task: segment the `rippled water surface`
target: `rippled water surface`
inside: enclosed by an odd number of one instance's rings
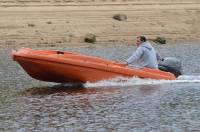
[[[184,44],[158,45],[154,45],[161,54],[166,57],[176,57],[182,60],[184,76],[181,76],[178,80],[172,81],[143,79],[135,78],[128,79],[124,78],[120,78],[93,83],[86,83],[83,87],[73,84],[62,84],[49,83],[38,81],[29,77],[17,63],[12,61],[10,57],[11,48],[4,48],[0,49],[0,123],[0,131],[70,131],[74,132],[81,131],[97,131],[101,132],[114,131],[142,131],[150,131],[154,132],[167,131],[178,131],[182,132],[195,131],[200,131],[200,62],[199,55],[200,43],[186,43]],[[65,46],[61,47],[44,47],[40,48],[32,47],[36,49],[55,49],[75,51],[80,53],[98,56],[112,60],[123,61],[135,50],[135,46],[118,44],[119,45],[93,45],[78,47],[74,46],[69,47]]]

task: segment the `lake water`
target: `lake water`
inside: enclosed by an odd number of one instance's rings
[[[94,132],[94,131],[101,132],[113,131],[122,132],[131,132],[135,131],[144,132],[169,132],[174,131],[179,132],[196,132],[200,130],[200,62],[199,55],[200,43],[189,43],[161,45],[154,45],[157,50],[165,57],[176,57],[182,61],[184,75],[173,81],[130,78],[118,78],[110,80],[101,81],[96,83],[86,83],[83,87],[73,84],[57,84],[38,81],[29,77],[17,63],[11,60],[10,54],[12,47],[6,47],[0,49],[0,124],[0,131],[17,131],[21,132],[30,131],[53,131],[83,132],[81,131]],[[112,60],[122,61],[131,55],[135,48],[134,46],[121,44],[115,45],[99,45],[77,46],[47,47],[40,47],[42,48],[31,47],[35,49],[51,49],[68,50],[90,55],[97,56]]]

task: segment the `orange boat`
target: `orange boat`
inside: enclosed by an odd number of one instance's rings
[[[119,77],[131,77],[136,76],[141,78],[162,79],[173,80],[177,78],[172,73],[161,71],[156,69],[144,68],[131,68],[123,65],[123,64],[108,60],[103,59],[98,57],[94,57],[80,54],[71,52],[67,52],[48,50],[35,50],[27,48],[22,48],[17,51],[13,50],[12,55],[13,60],[18,62],[29,75],[33,78],[44,81],[51,82],[63,83],[70,82],[77,82],[82,83],[87,82],[93,82]]]

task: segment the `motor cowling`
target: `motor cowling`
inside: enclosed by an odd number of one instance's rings
[[[160,70],[172,73],[177,77],[181,75],[182,75],[182,65],[180,60],[174,57],[167,57],[165,58],[161,61],[159,63],[159,68]]]

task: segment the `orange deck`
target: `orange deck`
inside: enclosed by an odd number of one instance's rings
[[[61,52],[49,50],[34,50],[27,48],[22,48],[17,51],[12,51],[13,60],[17,61],[30,76],[36,79],[44,81],[53,82],[63,83],[70,82],[88,82],[86,81],[93,82],[114,78],[121,76],[122,77],[131,77],[136,76],[141,78],[162,79],[173,80],[177,78],[171,73],[162,71],[154,69],[144,68],[140,69],[132,68],[127,67],[122,64],[96,57],[88,56],[70,52]]]

